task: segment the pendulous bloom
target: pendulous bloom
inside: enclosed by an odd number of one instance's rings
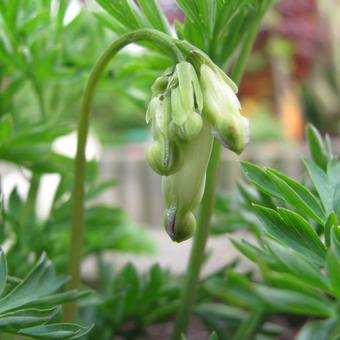
[[[238,99],[236,95],[237,89],[236,85],[222,72],[218,72],[205,64],[202,64],[200,68],[200,80],[204,101],[204,115],[211,125],[215,135],[222,143],[225,146],[238,154],[241,153],[249,141],[249,126],[248,119],[240,114],[241,107]]]
[[[241,107],[236,95],[237,87],[209,58],[204,56],[199,63],[195,62],[195,66],[187,61],[183,61],[168,69],[156,80],[152,87],[152,97],[146,115],[146,122],[151,123],[153,140],[146,154],[147,162],[155,171],[163,176],[163,194],[165,202],[164,223],[165,228],[172,240],[180,242],[191,237],[196,227],[195,209],[201,201],[205,185],[205,178],[214,136],[220,140],[222,144],[238,154],[242,152],[249,140],[249,131],[248,120],[240,114]]]

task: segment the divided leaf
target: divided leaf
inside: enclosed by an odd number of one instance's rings
[[[295,213],[286,209],[279,209],[279,212],[272,209],[257,205],[254,205],[256,214],[262,222],[264,227],[268,234],[279,242],[297,251],[307,258],[312,257],[314,261],[320,265],[324,263],[325,254],[326,250],[325,247],[312,227],[309,223],[305,221],[302,217]]]

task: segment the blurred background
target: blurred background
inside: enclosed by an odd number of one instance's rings
[[[251,144],[241,157],[265,166],[275,166],[296,178],[303,171],[299,158],[304,151],[304,129],[307,121],[312,123],[323,133],[327,133],[336,141],[340,128],[340,44],[340,2],[336,0],[280,0],[265,18],[239,90],[243,113],[251,121]],[[2,118],[11,113],[10,123],[18,130],[38,125],[43,121],[48,125],[68,125],[62,131],[54,129],[49,141],[53,140],[52,152],[67,157],[73,156],[75,152],[75,132],[84,83],[93,63],[103,50],[117,35],[119,28],[97,4],[89,0],[71,0],[65,2],[51,1],[51,8],[38,1],[22,7],[17,14],[20,20],[11,23],[11,13],[2,5],[0,19],[0,114]],[[147,53],[140,46],[130,46],[116,58],[100,84],[95,100],[87,159],[99,161],[98,176],[103,181],[114,179],[114,186],[107,185],[108,189],[96,196],[96,202],[110,203],[124,209],[134,223],[145,226],[158,242],[160,251],[166,254],[168,247],[178,247],[171,244],[162,229],[162,206],[160,178],[144,162],[144,152],[150,140],[150,132],[145,121],[145,113],[150,94],[150,85],[168,64],[169,60],[155,52]],[[0,146],[2,194],[8,198],[15,188],[19,196],[28,198],[31,175],[27,151],[6,152],[5,146]],[[46,219],[53,207],[53,201],[62,177],[52,169],[43,175],[35,208],[38,218]],[[241,177],[237,158],[224,149],[220,171],[219,190],[235,189],[237,180]],[[172,23],[184,19],[181,12],[173,0],[160,0],[161,5]],[[29,145],[39,143],[28,136],[27,141],[18,143],[26,146],[37,159],[43,155]],[[164,262],[171,266],[172,260],[164,257]]]

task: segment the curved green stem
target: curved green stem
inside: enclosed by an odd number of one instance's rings
[[[192,307],[194,301],[199,280],[200,271],[203,260],[206,243],[208,238],[212,214],[215,202],[215,191],[219,167],[220,151],[220,143],[215,140],[213,146],[212,152],[207,172],[206,183],[204,195],[201,203],[199,212],[197,230],[195,234],[189,260],[186,279],[182,291],[181,304],[178,311],[173,332],[171,338],[173,340],[179,340],[182,334],[186,334]],[[256,36],[258,26],[261,20],[257,20],[251,28],[245,39],[238,58],[232,73],[232,78],[236,84],[239,84],[249,55]]]
[[[172,55],[178,61],[185,59],[181,52],[176,46],[173,38],[161,32],[150,29],[141,29],[124,35],[113,42],[103,54],[94,66],[87,82],[83,98],[78,128],[77,152],[75,162],[75,173],[73,197],[73,210],[71,238],[68,273],[72,277],[66,289],[75,289],[79,288],[80,282],[80,269],[84,229],[84,190],[86,161],[85,156],[85,150],[89,126],[90,113],[97,83],[108,64],[112,59],[122,48],[131,43],[139,41],[148,41],[164,49]],[[76,302],[65,304],[63,318],[65,322],[74,322],[76,317]]]

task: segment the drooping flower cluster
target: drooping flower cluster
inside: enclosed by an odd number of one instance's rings
[[[153,142],[147,151],[146,158],[150,166],[163,177],[163,195],[165,200],[166,210],[164,214],[164,225],[170,237],[175,241],[180,242],[192,236],[196,226],[194,211],[201,200],[204,190],[206,170],[209,160],[214,136],[220,140],[222,144],[238,154],[242,152],[248,141],[249,129],[247,119],[240,114],[240,104],[236,95],[237,87],[225,73],[212,63],[200,63],[197,71],[192,64],[186,61],[182,61],[165,71],[155,82],[152,87],[152,96],[145,119],[152,124]]]

